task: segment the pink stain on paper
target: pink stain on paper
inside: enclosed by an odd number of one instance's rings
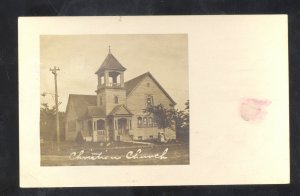
[[[267,106],[271,104],[271,101],[267,100],[263,100],[251,98],[246,98],[248,99],[243,99],[240,105],[239,111],[240,109],[240,114],[241,118],[245,120],[245,121],[254,122],[262,121],[265,117],[267,113],[266,108],[267,110]]]

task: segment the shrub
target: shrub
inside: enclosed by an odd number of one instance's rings
[[[76,143],[80,144],[84,143],[84,140],[81,132],[79,131],[77,135],[75,140],[76,142]]]

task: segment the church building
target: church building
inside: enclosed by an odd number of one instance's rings
[[[146,140],[152,140],[160,138],[169,139],[176,139],[176,131],[168,128],[164,130],[158,128],[152,114],[145,113],[144,110],[148,106],[161,104],[166,108],[170,108],[174,107],[176,103],[153,76],[150,72],[145,73],[125,82],[124,73],[126,70],[110,51],[104,61],[96,72],[98,79],[98,83],[96,91],[96,95],[86,95],[70,94],[68,100],[65,118],[65,136],[67,141],[74,141],[80,131],[85,141],[96,142]]]

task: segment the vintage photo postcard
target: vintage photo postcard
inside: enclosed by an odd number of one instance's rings
[[[72,17],[19,17],[19,89],[20,187],[74,187],[97,186],[158,186],[181,185],[256,184],[289,184],[289,132],[287,15],[246,15],[242,16],[152,16]]]
[[[175,165],[189,164],[189,104],[188,87],[187,34],[117,34],[113,35],[40,35],[40,81],[41,101],[40,120],[41,166],[104,165]],[[162,66],[166,69],[173,70],[174,77],[160,71]]]

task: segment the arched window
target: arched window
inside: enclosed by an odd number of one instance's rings
[[[142,125],[142,118],[140,117],[136,118],[138,119],[138,127],[141,127]]]
[[[153,124],[153,118],[151,117],[149,117],[149,126],[152,126]]]
[[[147,126],[148,122],[147,121],[147,117],[144,117],[143,120],[143,125],[146,126]]]
[[[118,104],[118,96],[115,96],[114,99],[114,103],[117,104]]]

